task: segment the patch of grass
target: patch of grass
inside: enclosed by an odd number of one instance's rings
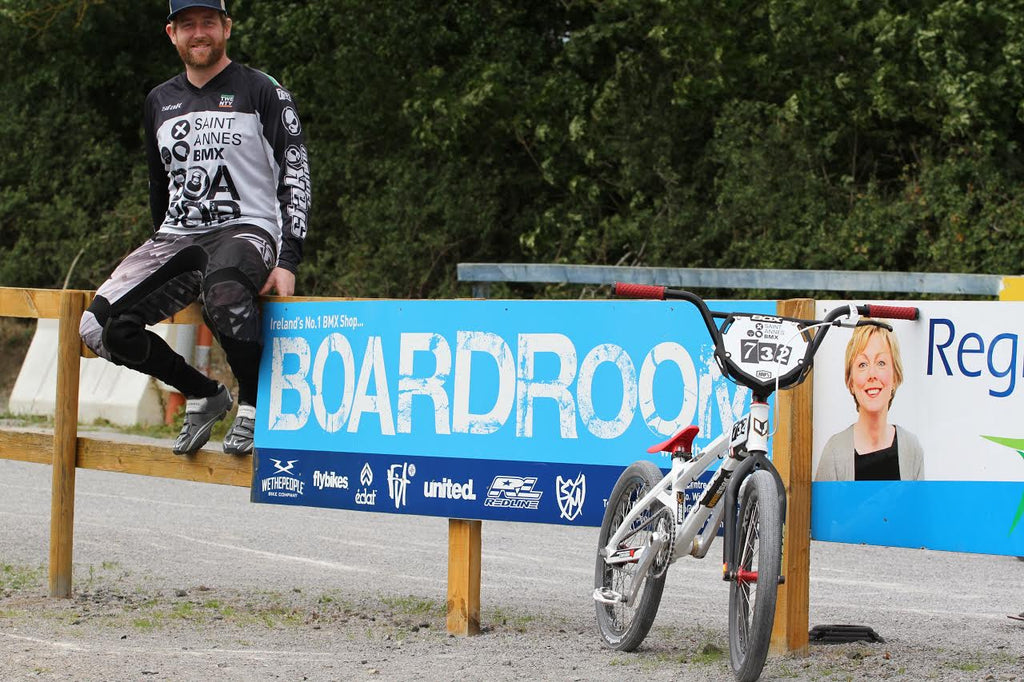
[[[711,642],[707,642],[699,649],[700,650],[689,659],[691,663],[706,665],[718,663],[723,660],[725,656],[725,652],[722,648]]]
[[[16,566],[8,564],[0,564],[0,591],[8,591],[15,592],[37,587],[42,584],[42,578],[45,573],[44,567],[32,567]]]
[[[175,417],[173,424],[133,425],[116,425],[104,419],[94,420],[90,426],[101,429],[132,435],[136,435],[158,439],[174,438],[180,431],[183,421],[183,411]]]
[[[0,419],[16,421],[24,425],[37,426],[53,426],[53,418],[43,415],[32,415],[14,414],[8,411],[0,414]]]
[[[381,602],[396,612],[405,615],[425,617],[439,617],[445,614],[446,610],[444,605],[438,600],[419,597],[411,595],[404,597],[382,597]]]
[[[500,608],[495,608],[489,620],[495,622],[519,632],[524,632],[529,624],[535,620],[535,615],[524,613],[516,613]]]
[[[137,618],[132,621],[132,626],[140,630],[148,632],[157,628],[158,624],[156,620],[152,618]]]

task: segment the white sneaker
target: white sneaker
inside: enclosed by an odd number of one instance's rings
[[[223,441],[223,448],[225,453],[235,455],[246,455],[252,453],[253,447],[255,416],[255,407],[247,404],[240,404],[234,421]]]
[[[230,393],[225,385],[219,384],[218,392],[213,396],[206,398],[190,399],[186,401],[186,408],[183,426],[172,448],[173,453],[180,455],[190,455],[200,449],[209,439],[213,427],[216,422],[224,418],[233,405],[233,401]]]

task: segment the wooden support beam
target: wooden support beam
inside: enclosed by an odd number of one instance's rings
[[[253,460],[251,456],[242,457],[227,455],[218,450],[201,450],[188,457],[177,456],[172,453],[169,444],[151,444],[120,442],[83,437],[79,439],[79,450],[78,465],[83,468],[198,482],[247,487],[251,487]]]
[[[57,385],[56,389],[52,469],[49,591],[51,597],[71,598],[75,482],[77,459],[77,431],[80,354],[79,324],[86,305],[86,294],[76,291],[63,291],[60,297],[59,317]]]
[[[22,288],[0,287],[0,315],[9,317],[30,318],[58,318],[60,314],[60,304],[62,295],[70,293],[79,294],[91,300],[93,292],[69,290],[29,289]],[[89,305],[87,300],[84,305]]]
[[[480,634],[481,533],[482,521],[476,520],[449,519],[447,627],[448,632],[464,636]]]
[[[189,457],[176,456],[171,452],[169,443],[150,443],[130,442],[123,436],[111,434],[105,438],[79,437],[77,441],[77,466],[80,468],[242,487],[250,487],[252,480],[252,458],[228,456],[217,450],[202,450]],[[52,464],[54,448],[53,434],[0,429],[0,458],[42,464]]]
[[[5,459],[51,465],[52,463],[54,450],[52,433],[45,433],[5,430],[0,430],[0,459]]]
[[[772,448],[773,463],[778,470],[786,487],[787,505],[782,573],[785,577],[785,583],[780,585],[770,650],[777,653],[806,653],[809,639],[809,602],[810,500],[812,433],[812,375],[803,384],[793,389],[779,392],[775,397],[779,402],[779,422]],[[814,301],[809,299],[779,301],[779,315],[810,320],[814,318]]]

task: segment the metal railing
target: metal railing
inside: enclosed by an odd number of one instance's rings
[[[679,288],[747,289],[858,292],[904,292],[922,294],[949,294],[999,297],[1004,285],[1002,275],[978,274],[810,270],[684,268],[513,263],[458,263],[457,268],[458,281],[473,283],[473,297],[488,298],[490,283],[532,283],[605,285],[618,281],[636,284],[660,285]]]

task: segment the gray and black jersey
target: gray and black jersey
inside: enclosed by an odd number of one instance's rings
[[[266,231],[277,244],[276,264],[295,273],[301,259],[311,201],[309,163],[301,123],[290,93],[270,77],[259,71],[233,62],[200,89],[191,84],[183,73],[153,89],[147,97],[144,120],[150,181],[150,205],[155,229],[161,234],[196,235],[228,227],[251,225]]]

